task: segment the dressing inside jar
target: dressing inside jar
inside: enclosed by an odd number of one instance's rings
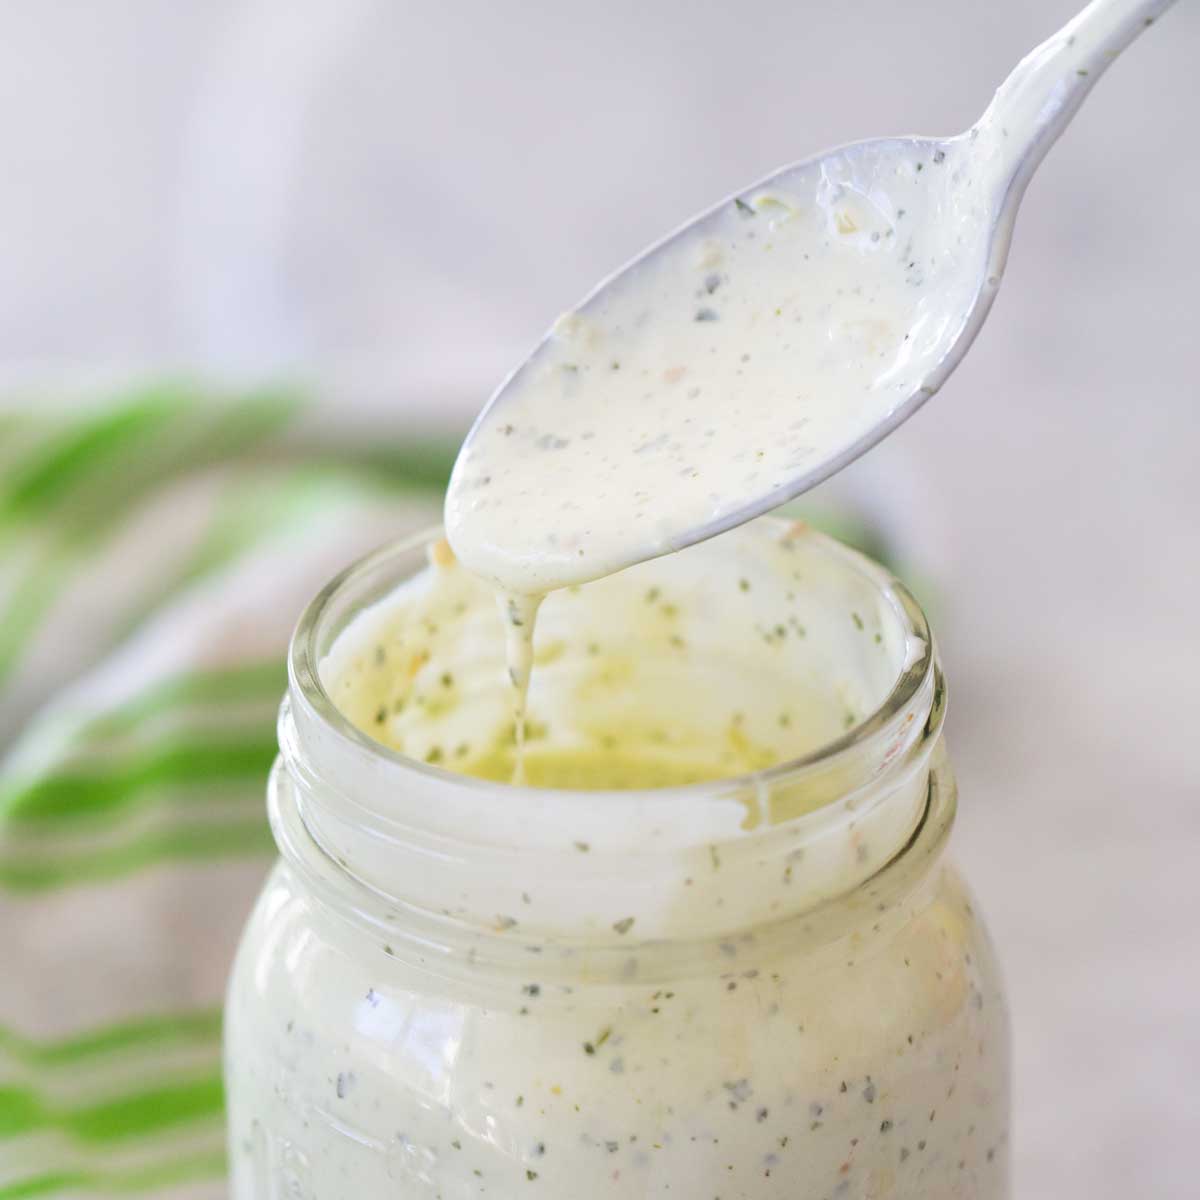
[[[869,579],[845,570],[845,554],[802,524],[767,519],[667,558],[649,561],[604,579],[550,593],[538,612],[523,752],[525,782],[532,786],[581,789],[648,788],[683,785],[757,772],[803,756],[835,740],[881,706],[907,661],[923,650],[908,641],[896,612]],[[491,587],[460,565],[444,541],[430,546],[428,568],[355,617],[320,666],[322,679],[335,703],[360,730],[388,747],[425,763],[484,779],[507,781],[515,775],[518,745],[500,621],[521,619],[496,608]]]
[[[1008,1027],[1003,992],[989,941],[966,885],[944,856],[957,796],[941,737],[945,693],[930,631],[912,596],[870,561],[803,527],[769,520],[546,601],[536,635],[525,787],[509,784],[515,751],[501,620],[488,588],[428,543],[388,548],[353,568],[319,595],[297,629],[268,804],[282,859],[265,887],[238,954],[225,1021],[234,1200],[294,1195],[320,1200],[447,1200],[541,1194],[571,1200],[636,1200],[667,1195],[774,1200],[1003,1198],[1008,1195]]]

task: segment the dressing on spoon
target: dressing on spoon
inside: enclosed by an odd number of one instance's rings
[[[1017,66],[973,129],[949,139],[895,138],[851,144],[781,171],[699,216],[606,281],[556,324],[528,359],[497,390],[469,433],[453,472],[445,507],[447,538],[463,565],[499,587],[510,636],[510,673],[519,702],[527,685],[536,598],[556,588],[592,580],[709,537],[773,508],[831,475],[891,431],[937,390],[975,338],[999,286],[1017,208],[1029,178],[1103,70],[1172,0],[1096,0]]]

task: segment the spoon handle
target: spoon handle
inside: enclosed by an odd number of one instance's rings
[[[993,176],[1004,190],[1003,207],[1015,209],[1033,172],[1074,115],[1097,80],[1127,46],[1171,6],[1174,0],[1093,0],[1064,27],[1028,54],[1002,83],[986,111],[970,132],[978,150],[989,152],[993,160]]]

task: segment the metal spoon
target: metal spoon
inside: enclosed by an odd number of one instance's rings
[[[1019,203],[1034,171],[1103,72],[1123,49],[1169,7],[1173,0],[1096,0],[1020,62],[972,129],[947,139],[908,137],[861,141],[783,169],[689,222],[598,286],[572,314],[565,348],[561,324],[494,393],[463,445],[446,500],[447,530],[454,548],[467,565],[515,592],[536,593],[590,579],[726,531],[804,492],[848,464],[902,423],[939,389],[970,346],[986,318],[1001,282]],[[617,376],[601,379],[611,351],[596,354],[581,388],[572,336],[620,313],[619,337],[629,337],[644,295],[667,305],[679,294],[680,265],[706,237],[729,236],[739,217],[758,217],[759,242],[742,244],[741,267],[772,237],[769,206],[797,196],[810,214],[821,209],[839,233],[881,244],[837,250],[838,293],[875,294],[887,285],[908,304],[914,287],[925,286],[908,330],[894,329],[835,431],[814,419],[802,447],[794,430],[807,422],[802,398],[786,397],[750,415],[768,424],[753,434],[766,468],[756,471],[738,437],[749,419],[745,411],[685,450],[632,456],[648,409],[656,409],[666,447],[689,413],[678,396],[663,400],[672,381],[661,360],[639,359],[642,376],[652,377],[661,394],[616,393]],[[726,388],[759,388],[843,351],[823,333],[769,380],[719,380]],[[688,307],[667,332],[698,354],[700,332]],[[680,483],[685,467],[708,452],[706,480]],[[704,326],[705,353],[716,354],[725,326]],[[615,439],[588,460],[577,435],[586,437]],[[746,464],[731,470],[719,456],[723,446]],[[702,492],[705,481],[719,475],[723,491]],[[633,429],[632,441],[616,441],[618,427]],[[694,304],[690,286],[682,292],[684,306]],[[718,318],[701,307],[696,322]],[[660,336],[641,327],[643,343]],[[854,217],[847,203],[867,212]]]

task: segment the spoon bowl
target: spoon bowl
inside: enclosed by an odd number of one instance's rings
[[[728,530],[810,489],[876,444],[936,393],[977,336],[1000,286],[1019,202],[1034,171],[1105,68],[1172,0],[1096,0],[1018,65],[975,127],[958,136],[885,138],[851,144],[784,168],[694,218],[605,280],[553,327],[527,360],[501,384],[467,436],[445,503],[448,537],[465,564],[511,592],[534,594],[592,579]]]

